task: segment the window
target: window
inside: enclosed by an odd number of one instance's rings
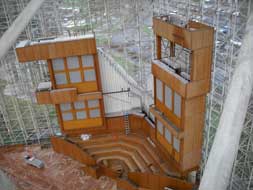
[[[156,95],[157,99],[161,101],[162,103],[163,101],[163,86],[162,82],[158,79],[156,79]]]
[[[166,86],[165,87],[165,104],[168,108],[172,110],[172,91],[170,87]]]
[[[90,108],[99,107],[99,101],[97,100],[88,100],[88,107]]]
[[[79,119],[86,119],[87,115],[86,117],[86,112],[84,111],[79,111],[77,112],[76,113],[76,118]]]
[[[94,60],[92,55],[85,55],[83,56],[82,57],[82,63],[83,67],[94,67]]]
[[[74,69],[79,68],[79,61],[77,56],[73,57],[67,57],[67,63],[68,69]]]
[[[180,152],[180,141],[176,138],[174,136],[173,141],[173,145],[174,149],[178,152]]]
[[[64,121],[68,121],[73,120],[73,116],[71,112],[69,113],[62,113],[63,122]]]
[[[170,131],[166,128],[165,129],[165,137],[167,141],[167,142],[171,144],[172,142],[172,136]]]
[[[78,83],[82,81],[81,78],[81,76],[80,71],[71,71],[70,73],[69,71],[70,81],[72,83]]]
[[[64,70],[64,60],[62,59],[52,59],[53,70],[56,71],[60,71]]]
[[[74,102],[74,108],[77,109],[84,109],[85,107],[85,106],[84,102],[80,101],[78,102]]]
[[[96,77],[95,70],[93,69],[89,69],[91,70],[84,70],[84,75],[85,81],[96,81]]]
[[[160,134],[163,135],[163,124],[159,121],[157,121],[157,128]]]
[[[56,83],[57,85],[66,84],[67,84],[66,74],[64,73],[57,73],[56,75],[55,73],[55,77]]]
[[[174,95],[174,114],[175,114],[179,117],[181,117],[181,96],[175,92]]]
[[[95,118],[100,117],[100,110],[98,109],[93,109],[95,110],[91,110],[89,111],[90,117],[91,118]]]
[[[67,111],[71,110],[71,104],[70,103],[66,103],[64,104],[60,104],[60,107],[61,111]]]

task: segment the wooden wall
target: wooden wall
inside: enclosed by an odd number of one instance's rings
[[[164,175],[146,173],[136,172],[129,172],[128,174],[128,178],[140,186],[146,188],[153,190],[164,190],[164,187],[168,187],[173,189],[176,190],[191,190],[193,189],[193,185],[185,181],[167,176],[162,176]]]

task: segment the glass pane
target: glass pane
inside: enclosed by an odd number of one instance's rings
[[[99,101],[97,100],[88,100],[88,107],[91,108],[95,107],[99,107]]]
[[[179,117],[181,117],[181,96],[175,92],[174,95],[174,114],[175,114]]]
[[[72,69],[79,68],[79,64],[78,57],[76,56],[74,57],[67,57],[67,65],[69,69]]]
[[[91,55],[86,55],[82,56],[82,63],[83,67],[94,67],[94,63],[93,56]]]
[[[161,122],[159,121],[157,121],[157,128],[160,134],[163,135],[163,126]]]
[[[55,77],[56,83],[57,85],[66,84],[67,84],[66,74],[64,73],[57,73],[56,75],[55,73]]]
[[[156,95],[157,99],[161,101],[162,103],[163,101],[163,93],[162,82],[158,79],[156,79]]]
[[[53,70],[56,71],[60,71],[64,70],[64,59],[52,59]]]
[[[79,111],[81,112],[76,112],[76,118],[79,119],[86,119],[87,115],[86,117],[86,112],[84,111]]]
[[[85,106],[84,102],[80,101],[78,102],[74,102],[74,105],[75,109],[84,109],[85,107]]]
[[[93,109],[95,110],[90,110],[89,113],[90,114],[90,118],[93,118],[100,117],[100,110],[98,109]]]
[[[94,69],[90,70],[86,70],[84,71],[84,75],[85,81],[96,81],[96,77]]]
[[[70,103],[66,103],[64,104],[60,104],[60,107],[61,111],[66,111],[71,110],[71,104]]]
[[[173,145],[174,149],[178,152],[180,151],[180,141],[176,138],[174,136],[173,141]]]
[[[80,71],[71,71],[73,72],[69,72],[70,80],[71,83],[78,83],[82,81],[81,78],[81,76]]]
[[[73,116],[72,113],[63,113],[62,115],[63,121],[66,121],[73,120]]]
[[[172,137],[170,132],[166,127],[165,129],[165,137],[167,141],[171,144],[172,140]]]
[[[171,88],[170,88],[167,86],[165,86],[165,105],[170,109],[172,109],[172,92]]]

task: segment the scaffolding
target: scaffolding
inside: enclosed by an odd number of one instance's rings
[[[152,15],[173,15],[185,21],[191,19],[203,22],[216,28],[215,45],[213,57],[212,89],[207,98],[206,121],[204,133],[203,159],[201,169],[205,166],[217,127],[232,74],[236,64],[237,55],[239,51],[251,5],[251,0],[142,0],[46,0],[42,7],[19,37],[18,41],[25,39],[35,39],[62,35],[67,36],[78,35],[92,32],[96,33],[97,45],[102,48],[101,54],[106,54],[107,58],[103,58],[103,64],[109,64],[116,61],[140,86],[142,97],[142,109],[148,111],[149,105],[153,103],[152,98],[153,81],[151,73],[151,61],[155,49],[152,28]],[[49,80],[46,62],[30,63],[22,65],[17,62],[13,47],[1,61],[0,69],[0,145],[38,142],[52,134],[59,131],[55,111],[52,106],[36,106],[33,91],[39,82]],[[237,157],[235,161],[229,189],[253,189],[253,129],[252,114],[253,98],[248,111]],[[1,0],[0,5],[0,36],[9,27],[28,2],[28,0]]]

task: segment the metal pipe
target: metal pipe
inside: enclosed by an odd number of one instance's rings
[[[6,54],[10,47],[14,44],[17,39],[19,35],[24,29],[34,15],[41,6],[44,1],[45,0],[31,0],[28,4],[15,20],[5,33],[3,35],[0,40],[0,60]]]
[[[213,145],[211,149],[207,163],[204,172],[200,185],[199,190],[225,190],[228,186],[231,174],[234,161],[235,160],[239,145],[239,142],[243,128],[248,106],[252,91],[253,85],[253,19],[253,15],[252,10],[246,27],[246,32],[240,52],[238,59],[238,65],[234,72],[228,93],[221,116],[219,124],[214,141]]]

